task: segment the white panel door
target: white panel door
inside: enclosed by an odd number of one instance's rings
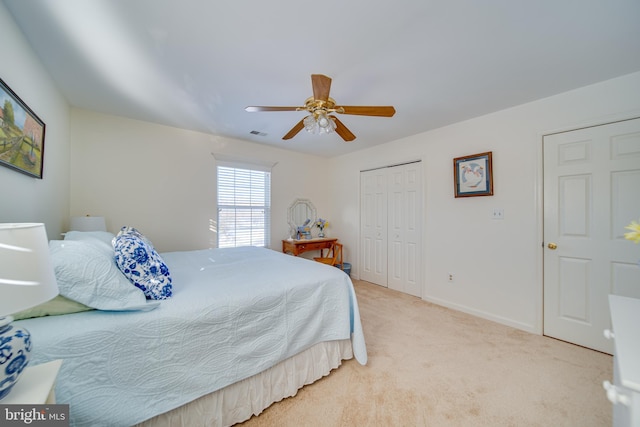
[[[422,296],[420,283],[421,235],[421,162],[389,168],[388,215],[388,239],[389,243],[388,258],[388,287],[403,292],[420,297]]]
[[[385,169],[361,172],[361,248],[360,279],[386,287],[387,285],[387,174]]]
[[[611,354],[613,350],[612,342],[603,337],[603,330],[610,328],[608,294],[614,294],[640,298],[640,269],[637,264],[640,257],[640,247],[624,239],[625,226],[640,217],[640,119],[636,119],[546,136],[543,141],[544,165],[544,334],[556,338]]]

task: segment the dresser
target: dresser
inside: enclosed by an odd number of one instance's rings
[[[613,331],[605,331],[605,336],[614,340],[614,373],[613,384],[606,380],[603,385],[606,391],[607,397],[613,404],[613,426],[618,427],[640,427],[640,326],[640,299],[626,297],[614,295],[609,295],[609,301]]]
[[[289,239],[282,240],[282,252],[291,254],[297,256],[305,252],[312,251],[320,251],[323,257],[323,250],[331,247],[333,243],[337,242],[338,238],[313,238],[315,239],[297,240],[293,239],[289,240]]]

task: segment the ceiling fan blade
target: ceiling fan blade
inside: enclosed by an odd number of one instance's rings
[[[301,108],[305,108],[303,107],[292,107],[284,106],[280,107],[276,106],[249,106],[245,108],[245,111],[250,112],[267,112],[290,111],[297,111]]]
[[[336,117],[334,116],[328,116],[335,121],[336,127],[335,131],[338,135],[342,137],[345,142],[349,142],[355,140],[356,136]]]
[[[329,97],[330,90],[331,84],[332,79],[324,75],[318,74],[313,74],[311,75],[314,99],[317,100],[327,101]]]
[[[299,122],[281,139],[286,140],[287,140],[292,138],[304,128],[303,119]]]
[[[395,114],[395,110],[393,106],[341,106],[335,108],[344,110],[339,112],[343,114],[357,115],[370,116],[391,117]]]

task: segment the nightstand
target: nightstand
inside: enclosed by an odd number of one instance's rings
[[[35,366],[28,366],[21,376],[18,382],[4,399],[0,400],[0,404],[55,404],[55,395],[54,391],[56,379],[62,364],[62,360],[56,360]]]

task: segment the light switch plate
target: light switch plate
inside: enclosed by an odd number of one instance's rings
[[[492,214],[492,219],[496,219],[500,220],[504,219],[504,209],[502,208],[494,208]]]

